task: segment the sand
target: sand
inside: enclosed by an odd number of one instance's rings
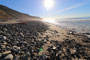
[[[43,35],[41,35],[41,37],[45,37],[45,36],[48,36],[49,37],[49,41],[47,42],[48,43],[43,46],[43,49],[44,51],[43,52],[40,52],[40,54],[43,54],[43,53],[48,53],[47,50],[49,46],[55,46],[53,44],[50,43],[51,40],[58,41],[58,42],[62,42],[65,41],[65,39],[74,40],[78,43],[82,45],[89,46],[90,45],[90,43],[87,44],[88,43],[82,42],[82,40],[86,40],[88,37],[85,36],[84,34],[77,33],[75,32],[74,34],[71,30],[70,31],[68,29],[65,29],[58,26],[54,24],[51,24],[51,23],[44,23],[47,24],[49,26],[49,30],[46,31],[45,33],[43,33]],[[90,50],[89,48],[86,47],[85,49],[87,50],[88,54],[90,54],[90,52],[89,52]],[[78,58],[75,59],[75,60],[78,60]],[[71,52],[74,52],[71,50]],[[83,60],[83,58],[80,59]],[[71,45],[72,45],[72,44]],[[88,44],[89,44],[89,45]],[[65,49],[64,49],[65,50]],[[74,60],[74,59],[73,60]]]

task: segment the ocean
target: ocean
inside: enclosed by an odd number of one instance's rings
[[[73,30],[79,33],[90,33],[90,19],[60,19],[56,20],[51,20],[51,22],[49,20],[49,23],[51,23],[55,24],[63,28],[70,29],[68,30]],[[48,22],[48,21],[47,20],[47,22]]]

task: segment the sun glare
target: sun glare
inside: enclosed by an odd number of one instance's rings
[[[45,8],[49,10],[50,9],[54,6],[54,0],[44,0],[44,4]]]
[[[55,25],[56,21],[54,19],[46,18],[42,20],[45,22],[52,23],[54,23]]]

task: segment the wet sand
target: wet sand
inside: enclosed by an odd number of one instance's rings
[[[86,59],[88,60],[90,57],[90,46],[89,48],[90,42],[90,38],[88,37],[86,37],[88,36],[82,33],[78,33],[72,30],[65,29],[61,28],[58,26],[53,24],[47,23],[45,24],[49,25],[49,30],[48,30],[44,33],[42,34],[44,35],[40,35],[43,37],[48,36],[49,38],[48,37],[48,42],[43,46],[43,50],[45,51],[41,52],[41,56],[43,53],[48,53],[47,49],[48,51],[48,47],[52,46],[53,49],[53,47],[56,48],[55,46],[59,45],[57,44],[60,43],[64,46],[61,48],[65,50],[62,50],[65,52],[63,53],[67,53],[66,49],[67,50],[68,48],[70,50],[70,55],[72,55],[72,52],[74,54],[75,53],[74,50],[75,46],[79,45],[81,46],[78,46],[77,50],[78,49],[77,51],[77,55],[78,54],[76,58],[72,58],[74,57],[68,55],[66,56],[71,57],[69,58],[64,58],[67,60],[71,58],[72,59],[73,60],[78,60],[79,59],[84,60],[85,56],[82,56],[82,55],[84,51],[85,53],[88,57]],[[54,44],[50,43],[53,41],[54,41]],[[69,47],[73,46],[73,48],[69,48]],[[78,52],[81,50],[82,52],[80,53]],[[55,41],[58,42],[58,43],[55,43]],[[78,48],[80,48],[82,49],[79,50]],[[65,43],[66,45],[65,47],[64,45]],[[63,59],[62,57],[61,59]],[[57,45],[54,45],[55,44]],[[84,49],[86,50],[83,50]]]

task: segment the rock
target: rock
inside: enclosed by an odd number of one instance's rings
[[[19,34],[23,37],[24,37],[24,34],[22,33]]]
[[[71,31],[68,33],[73,34],[73,32]]]
[[[11,49],[12,53],[17,54],[21,53],[20,52],[20,48],[16,46]]]
[[[8,46],[6,46],[6,49],[10,49],[10,47]]]
[[[30,56],[30,52],[27,52],[27,55]]]
[[[14,46],[13,46],[12,50],[11,48],[12,53],[18,54],[20,51],[20,47]]]
[[[8,38],[5,36],[3,36],[3,39],[6,40]]]
[[[3,55],[10,54],[12,52],[10,51],[6,51],[2,53]]]
[[[23,60],[30,60],[30,57],[26,56],[24,56],[20,59]]]
[[[10,54],[8,55],[3,59],[8,60],[13,60],[13,56],[14,55]]]
[[[3,36],[1,34],[0,36],[0,40],[3,40]]]
[[[0,57],[2,57],[2,53],[0,53]]]
[[[23,56],[22,60],[30,60],[30,53],[28,51],[25,56]]]
[[[76,32],[71,30],[67,33],[70,34],[75,34]]]
[[[7,45],[7,41],[6,43],[4,40],[3,45]]]
[[[20,41],[15,41],[16,44],[20,43],[18,42]]]
[[[20,47],[16,46],[13,46],[13,50],[14,49],[20,50]]]
[[[1,45],[2,50],[3,49],[7,47],[5,45]]]
[[[13,57],[15,58],[12,60],[19,60],[20,57],[17,55]]]
[[[58,33],[58,31],[54,30],[55,33]]]
[[[83,34],[90,35],[90,33],[85,33]]]
[[[5,32],[6,31],[9,29],[4,28]]]
[[[0,35],[0,40],[6,40],[8,38],[5,36]]]
[[[89,38],[90,38],[90,35],[85,35]]]
[[[53,45],[53,49],[56,49],[55,45],[54,47]]]

